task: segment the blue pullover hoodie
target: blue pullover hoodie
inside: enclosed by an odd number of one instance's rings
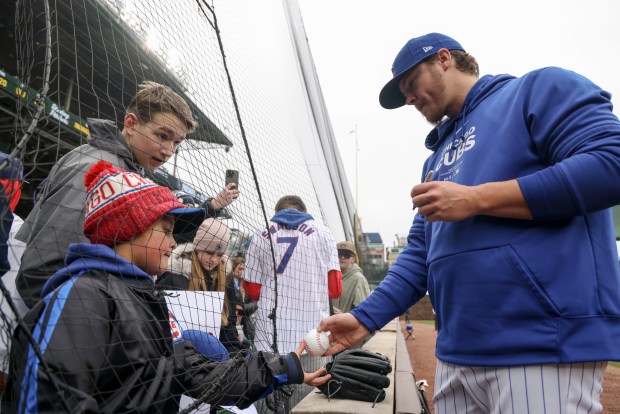
[[[620,123],[613,113],[609,94],[578,74],[558,68],[544,68],[517,78],[507,75],[481,77],[469,92],[459,115],[442,123],[428,135],[425,145],[434,152],[426,161],[422,177],[432,170],[434,180],[450,181],[469,186],[516,179],[533,216],[533,221],[479,216],[456,222],[427,222],[417,213],[408,237],[408,244],[375,292],[351,312],[372,331],[379,329],[428,292],[435,309],[439,328],[436,353],[439,360],[462,365],[497,366],[620,360],[620,274],[610,207],[620,202]]]

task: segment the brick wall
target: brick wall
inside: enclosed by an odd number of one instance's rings
[[[434,315],[432,310],[432,306],[428,294],[419,301],[414,305],[410,309],[410,318],[413,320],[434,320]],[[405,315],[401,315],[401,319],[405,319]]]

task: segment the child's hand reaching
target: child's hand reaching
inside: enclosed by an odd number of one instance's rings
[[[327,370],[323,367],[318,370],[312,373],[306,373],[304,370],[304,383],[311,386],[318,386],[323,384],[327,382],[331,378],[331,374],[324,375]],[[304,340],[302,340],[297,348],[295,352],[300,359],[306,345]]]

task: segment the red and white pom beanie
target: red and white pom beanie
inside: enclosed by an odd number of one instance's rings
[[[186,232],[197,228],[203,220],[205,213],[204,209],[194,208],[185,208],[168,188],[160,186],[136,173],[122,170],[105,161],[99,161],[86,173],[84,182],[87,190],[84,230],[86,237],[94,244],[103,244],[111,247],[120,242],[126,242],[145,231],[166,214],[170,214],[176,217],[174,233]]]

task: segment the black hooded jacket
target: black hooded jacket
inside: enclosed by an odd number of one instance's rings
[[[175,320],[168,310],[163,292],[156,288],[151,277],[132,264],[119,257],[112,249],[102,245],[75,244],[70,246],[66,267],[58,271],[43,288],[44,299],[26,314],[24,321],[42,355],[40,360],[23,327],[18,327],[13,338],[10,373],[2,406],[2,413],[16,412],[143,413],[169,413],[178,411],[181,394],[185,394],[211,404],[234,404],[243,409],[281,385],[303,382],[303,371],[296,355],[290,354],[283,357],[258,351],[250,358],[238,358],[221,362],[212,361],[200,353],[191,342],[185,341],[171,327]]]

